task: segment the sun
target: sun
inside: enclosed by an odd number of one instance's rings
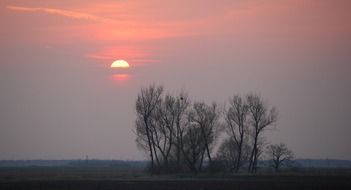
[[[130,66],[127,61],[123,60],[117,60],[113,62],[110,67],[113,68],[129,68]]]

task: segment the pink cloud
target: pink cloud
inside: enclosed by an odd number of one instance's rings
[[[104,22],[110,22],[114,20],[110,19],[97,16],[90,14],[80,12],[64,10],[62,9],[49,8],[41,7],[31,7],[13,6],[6,6],[6,8],[7,8],[14,11],[33,12],[44,12],[50,14],[54,14],[66,17],[77,19],[90,20]]]

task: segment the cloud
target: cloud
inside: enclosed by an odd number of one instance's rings
[[[116,59],[122,59],[126,60],[134,65],[141,65],[149,63],[157,63],[161,61],[154,55],[154,51],[153,49],[149,47],[145,47],[138,45],[131,45],[129,46],[115,46],[104,48],[99,51],[94,52],[87,55],[86,56],[86,57],[97,60],[103,61],[104,63],[108,62],[109,63]]]
[[[90,14],[80,12],[64,10],[62,9],[47,8],[43,7],[31,7],[11,6],[6,6],[6,8],[14,11],[33,12],[44,12],[49,14],[53,14],[62,16],[76,19],[89,20],[103,22],[111,22],[114,20],[106,18],[105,18]]]

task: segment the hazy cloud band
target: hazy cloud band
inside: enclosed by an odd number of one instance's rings
[[[90,14],[80,12],[64,10],[62,9],[58,9],[39,7],[30,7],[12,6],[8,6],[5,8],[7,8],[14,11],[35,12],[44,12],[50,14],[54,14],[66,17],[77,19],[90,20],[104,22],[110,22],[114,20],[110,19],[97,16]]]

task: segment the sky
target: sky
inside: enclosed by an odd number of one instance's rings
[[[155,83],[163,86],[172,93],[187,91],[191,99],[208,102],[215,101],[222,105],[233,95],[254,92],[260,94],[268,104],[276,107],[279,112],[279,120],[274,130],[267,131],[266,136],[270,143],[284,142],[291,148],[297,158],[322,158],[351,159],[351,123],[351,87],[351,1],[345,0],[236,0],[166,0],[64,0],[60,1],[46,0],[1,0],[0,6],[0,159],[83,159],[87,156],[98,159],[128,159],[132,160],[147,159],[146,155],[136,147],[134,130],[135,117],[135,100],[140,88]],[[126,60],[130,65],[130,69],[110,69],[111,62],[120,59]]]

